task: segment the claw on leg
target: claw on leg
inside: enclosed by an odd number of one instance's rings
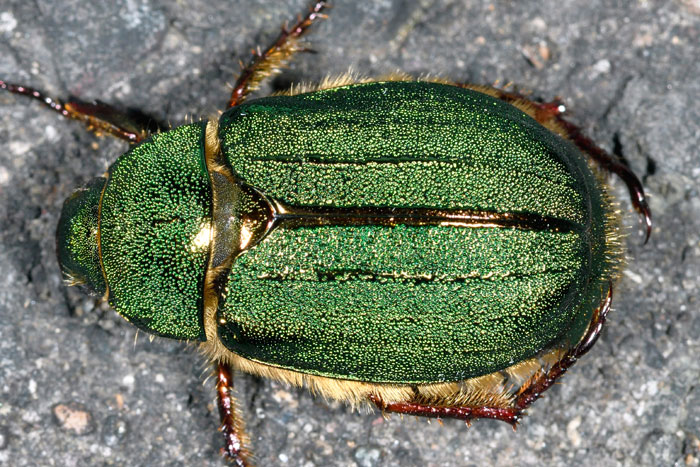
[[[616,157],[608,153],[598,146],[575,125],[566,120],[562,115],[564,107],[559,99],[546,103],[533,102],[518,92],[511,92],[492,87],[479,86],[463,83],[454,83],[455,86],[476,90],[491,95],[496,98],[512,104],[519,108],[543,125],[550,124],[557,129],[559,133],[567,138],[605,170],[613,173],[620,177],[627,187],[635,210],[642,216],[645,228],[645,244],[649,239],[652,228],[652,222],[651,213],[643,187],[640,181],[632,171]]]
[[[583,134],[579,128],[563,118],[559,109],[562,104],[557,101],[550,103],[538,104],[543,111],[548,112],[567,133],[573,143],[591,157],[604,169],[615,174],[623,180],[627,187],[635,210],[642,216],[645,227],[645,245],[651,236],[652,224],[651,212],[641,182],[629,168],[615,157],[609,154],[597,145],[589,138]]]

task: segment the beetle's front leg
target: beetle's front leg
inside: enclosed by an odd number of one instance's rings
[[[98,134],[106,133],[131,143],[139,143],[147,137],[149,132],[147,128],[128,115],[103,102],[97,101],[93,103],[82,102],[74,99],[70,99],[64,102],[58,99],[49,96],[33,88],[15,83],[10,83],[0,80],[0,89],[4,89],[12,93],[26,96],[39,101],[52,110],[66,117],[83,122],[88,129]]]
[[[247,447],[248,443],[248,439],[244,432],[244,428],[242,420],[237,412],[236,401],[233,395],[233,373],[229,365],[219,361],[217,364],[217,379],[216,386],[218,407],[221,419],[221,425],[220,430],[224,436],[225,444],[221,451],[223,456],[227,458],[235,465],[241,467],[246,467],[250,465],[248,461],[249,453]]]
[[[248,94],[258,89],[262,81],[269,76],[278,72],[295,53],[307,50],[298,40],[317,19],[326,17],[321,12],[329,5],[324,1],[318,1],[310,9],[309,13],[304,17],[300,16],[298,22],[290,28],[284,26],[278,38],[264,51],[254,51],[251,60],[242,71],[234,86],[227,108],[233,107],[243,102]]]

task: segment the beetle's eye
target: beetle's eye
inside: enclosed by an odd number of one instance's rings
[[[93,295],[104,295],[106,287],[100,264],[97,238],[99,201],[106,179],[100,177],[92,180],[84,186],[76,190],[64,203],[58,225],[57,232],[57,253],[64,280],[70,285],[77,285],[81,286]]]

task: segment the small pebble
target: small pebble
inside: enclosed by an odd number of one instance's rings
[[[65,431],[80,436],[88,434],[95,429],[92,415],[83,404],[75,402],[70,402],[65,404],[60,403],[54,406],[53,413],[55,419],[61,428]]]

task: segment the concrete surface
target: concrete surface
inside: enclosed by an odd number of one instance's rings
[[[276,88],[352,69],[374,76],[400,69],[415,74],[435,74],[461,81],[514,83],[539,98],[565,97],[571,118],[604,147],[621,154],[646,183],[656,224],[650,244],[642,246],[638,221],[618,180],[613,181],[630,232],[628,269],[617,289],[609,324],[596,347],[543,399],[536,403],[516,433],[503,423],[479,420],[470,428],[457,421],[438,423],[410,417],[384,420],[377,414],[359,414],[279,384],[243,376],[236,379],[258,465],[321,466],[614,465],[698,465],[700,445],[700,317],[698,299],[700,281],[700,4],[697,0],[483,1],[336,0],[331,16],[309,37],[317,54],[300,57],[274,84]],[[211,381],[202,385],[207,368],[201,356],[185,344],[140,335],[107,307],[62,286],[54,250],[54,234],[62,201],[80,184],[105,170],[126,147],[122,142],[96,136],[25,99],[0,92],[0,464],[10,466],[146,465],[155,466],[225,465],[218,455],[220,445]],[[32,85],[56,95],[102,100],[127,108],[137,108],[173,125],[216,113],[228,99],[228,87],[252,47],[270,42],[282,21],[293,18],[309,2],[117,0],[112,2],[4,0],[0,6],[0,77]]]

